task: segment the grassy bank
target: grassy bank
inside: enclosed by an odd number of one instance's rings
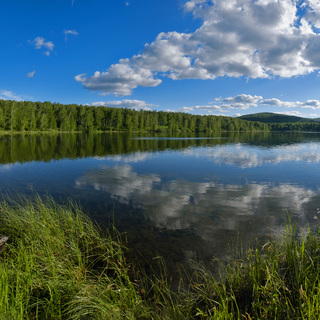
[[[320,264],[320,233],[309,233],[302,239],[296,236],[290,226],[282,239],[267,243],[262,247],[248,250],[246,258],[232,261],[228,266],[224,266],[221,276],[212,276],[205,268],[198,265],[193,274],[189,275],[189,283],[181,284],[181,290],[172,291],[164,265],[162,275],[146,274],[140,270],[134,270],[126,259],[119,235],[113,229],[111,234],[104,233],[75,205],[60,206],[49,199],[45,201],[38,199],[32,201],[22,200],[17,203],[9,200],[0,203],[0,233],[10,236],[5,249],[0,256],[0,319],[167,319],[320,319],[320,295],[319,286]]]

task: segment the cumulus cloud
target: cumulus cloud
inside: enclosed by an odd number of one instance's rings
[[[190,12],[194,11],[194,10],[198,7],[202,9],[204,4],[207,3],[207,0],[194,0],[186,2],[184,7],[185,11]],[[194,13],[195,15],[195,12]]]
[[[185,79],[212,79],[225,76],[230,77],[267,78],[277,76],[286,78],[308,74],[320,68],[320,36],[316,29],[320,26],[320,6],[317,0],[294,1],[290,0],[259,0],[255,1],[247,0],[193,0],[185,2],[184,9],[203,21],[202,25],[192,33],[180,33],[176,32],[160,33],[152,43],[146,44],[143,50],[130,58],[120,60],[117,64],[112,65],[104,72],[97,71],[93,76],[80,75],[76,76],[76,80],[81,82],[85,88],[105,94],[130,95],[137,86],[152,87],[161,85],[161,78],[168,77],[174,80]]]
[[[318,100],[307,100],[307,101],[303,103],[299,102],[300,105],[301,103],[301,107],[306,108],[316,109],[320,109],[320,101]]]
[[[260,102],[260,103],[264,105],[277,106],[282,106],[283,104],[284,103],[280,100],[275,98],[270,98],[272,99],[266,99]]]
[[[297,106],[297,102],[282,101],[278,99],[274,98],[270,98],[272,99],[265,99],[260,101],[260,104],[263,105],[274,106],[278,107],[282,107],[291,108]]]
[[[302,6],[308,9],[307,15],[310,20],[314,25],[316,28],[320,28],[320,4],[318,0],[305,0]]]
[[[124,99],[125,100],[113,101],[108,101],[104,102],[104,101],[93,102],[92,105],[95,106],[102,106],[113,107],[124,108],[128,108],[136,110],[146,110],[150,111],[152,109],[150,108],[156,107],[156,105],[147,103],[144,101],[140,100],[136,100]]]
[[[48,56],[49,56],[52,51],[54,47],[54,46],[53,42],[49,41],[47,41],[42,37],[36,37],[32,42],[34,45],[36,49],[45,49],[47,50],[43,53]]]
[[[133,88],[134,90],[137,86],[148,87],[153,87],[159,85],[163,80],[153,78],[153,73],[149,70],[145,68],[141,67],[131,67],[128,59],[124,60],[120,60],[119,64],[112,65],[106,72],[102,72],[96,71],[94,75],[88,77],[84,74],[77,75],[74,80],[81,82],[85,88],[94,91],[101,91],[103,96],[112,93],[116,96],[120,96],[131,95]]]
[[[254,96],[246,94],[242,94],[233,97],[221,98],[217,98],[212,102],[207,105],[202,105],[187,107],[187,106],[180,108],[180,111],[185,112],[190,112],[194,110],[198,110],[213,111],[221,113],[225,113],[235,109],[241,110],[245,110],[251,107],[257,107],[259,102],[262,98],[262,96]]]
[[[306,100],[305,102],[297,101],[282,101],[278,99],[274,98],[270,99],[265,99],[260,101],[260,104],[263,105],[275,106],[289,108],[301,108],[305,109],[307,108],[315,110],[319,110],[320,108],[320,101],[318,100]]]
[[[27,73],[27,77],[30,78],[34,77],[34,76],[36,72],[35,69],[34,71]]]
[[[221,97],[214,99],[214,101],[206,105],[189,106],[185,106],[179,109],[180,111],[185,112],[190,112],[196,110],[207,110],[205,111],[213,110],[217,112],[223,113],[230,112],[230,110],[246,110],[252,107],[265,106],[305,109],[320,110],[320,100],[307,100],[303,102],[301,101],[283,101],[279,99],[275,98],[271,98],[265,99],[261,96],[254,96],[246,94],[242,94],[233,97],[221,98]],[[282,114],[295,115],[302,115],[298,109],[294,111],[286,112],[281,112]]]
[[[262,99],[262,97],[260,96],[253,96],[245,94],[241,94],[234,97],[230,97],[222,99],[223,102],[226,103],[231,104],[238,103],[252,105],[256,105],[258,101]]]

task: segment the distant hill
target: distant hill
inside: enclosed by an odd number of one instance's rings
[[[266,113],[260,113],[245,115],[238,117],[239,118],[243,120],[252,121],[258,121],[264,123],[285,123],[310,122],[320,122],[320,118],[314,119],[305,118],[296,116],[285,115],[281,114],[271,113],[264,112]]]

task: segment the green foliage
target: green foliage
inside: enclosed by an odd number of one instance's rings
[[[144,131],[155,132],[159,131],[180,132],[222,132],[230,131],[234,132],[247,131],[268,131],[269,127],[259,122],[253,123],[236,118],[217,116],[201,116],[178,112],[174,112],[138,111],[129,109],[102,107],[75,105],[63,105],[58,103],[44,102],[35,102],[0,100],[0,130],[15,131],[50,131],[54,130],[65,131],[102,131],[106,130],[115,131],[126,131],[131,132]]]
[[[142,131],[157,132],[161,131],[176,132],[199,132],[203,133],[230,132],[287,131],[320,131],[320,126],[319,119],[306,119],[298,117],[282,115],[271,113],[264,113],[242,116],[237,118],[221,116],[209,116],[192,115],[187,113],[175,112],[138,111],[129,109],[103,107],[85,106],[72,104],[70,105],[63,105],[58,103],[44,102],[35,102],[0,100],[0,130],[15,131],[52,131],[56,130],[63,131],[120,131],[135,132]]]
[[[265,127],[269,128],[270,131],[305,131],[320,132],[320,123],[319,119],[315,119],[301,118],[302,117],[284,115],[272,113],[258,113],[255,114],[240,116],[239,119],[255,122],[259,122],[265,124]]]
[[[305,119],[301,117],[286,115],[282,115],[282,114],[263,112],[265,113],[260,113],[245,115],[238,117],[241,119],[251,121],[257,121],[265,123],[287,123],[303,121],[310,122],[311,119]]]
[[[212,274],[201,264],[196,265],[193,273],[189,275],[188,282],[181,282],[177,290],[172,290],[168,271],[161,257],[155,257],[148,274],[132,266],[126,261],[119,235],[113,229],[113,237],[108,234],[103,236],[101,230],[74,204],[58,205],[50,199],[43,201],[39,197],[32,201],[21,199],[17,202],[5,198],[0,204],[0,221],[1,233],[10,236],[4,251],[0,256],[0,319],[171,319],[252,319],[320,319],[320,231],[308,231],[304,234],[299,234],[289,223],[286,235],[278,239],[273,239],[261,246],[256,246],[247,251],[244,258],[235,259],[226,265],[221,265],[221,274]]]
[[[129,269],[124,260],[123,249],[119,241],[115,241],[110,235],[104,236],[97,226],[75,205],[59,206],[49,199],[45,203],[39,198],[34,201],[21,200],[17,202],[6,200],[0,204],[0,218],[1,232],[9,236],[9,240],[4,251],[0,257],[0,319],[84,319],[133,319],[142,316],[148,308],[138,295],[136,286],[129,278]]]

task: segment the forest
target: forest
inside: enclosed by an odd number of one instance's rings
[[[45,131],[83,132],[104,131],[119,131],[138,132],[142,131],[157,132],[170,132],[207,133],[222,132],[293,131],[320,131],[320,122],[291,122],[281,123],[277,122],[269,123],[258,121],[245,120],[238,118],[224,116],[204,115],[195,115],[179,112],[173,112],[137,110],[101,106],[97,107],[93,106],[72,104],[66,105],[58,103],[4,100],[0,100],[0,131],[22,132]]]
[[[221,116],[208,116],[192,115],[187,113],[175,112],[151,111],[114,108],[101,106],[97,107],[93,106],[70,104],[72,105],[65,105],[57,103],[45,102],[16,101],[8,100],[0,100],[0,130],[9,131],[17,131],[21,132],[28,131],[128,131],[144,131],[159,132],[163,131],[176,132],[215,132],[232,131],[236,132],[241,131],[269,131],[268,125],[263,123],[257,122],[247,121],[236,118]]]

